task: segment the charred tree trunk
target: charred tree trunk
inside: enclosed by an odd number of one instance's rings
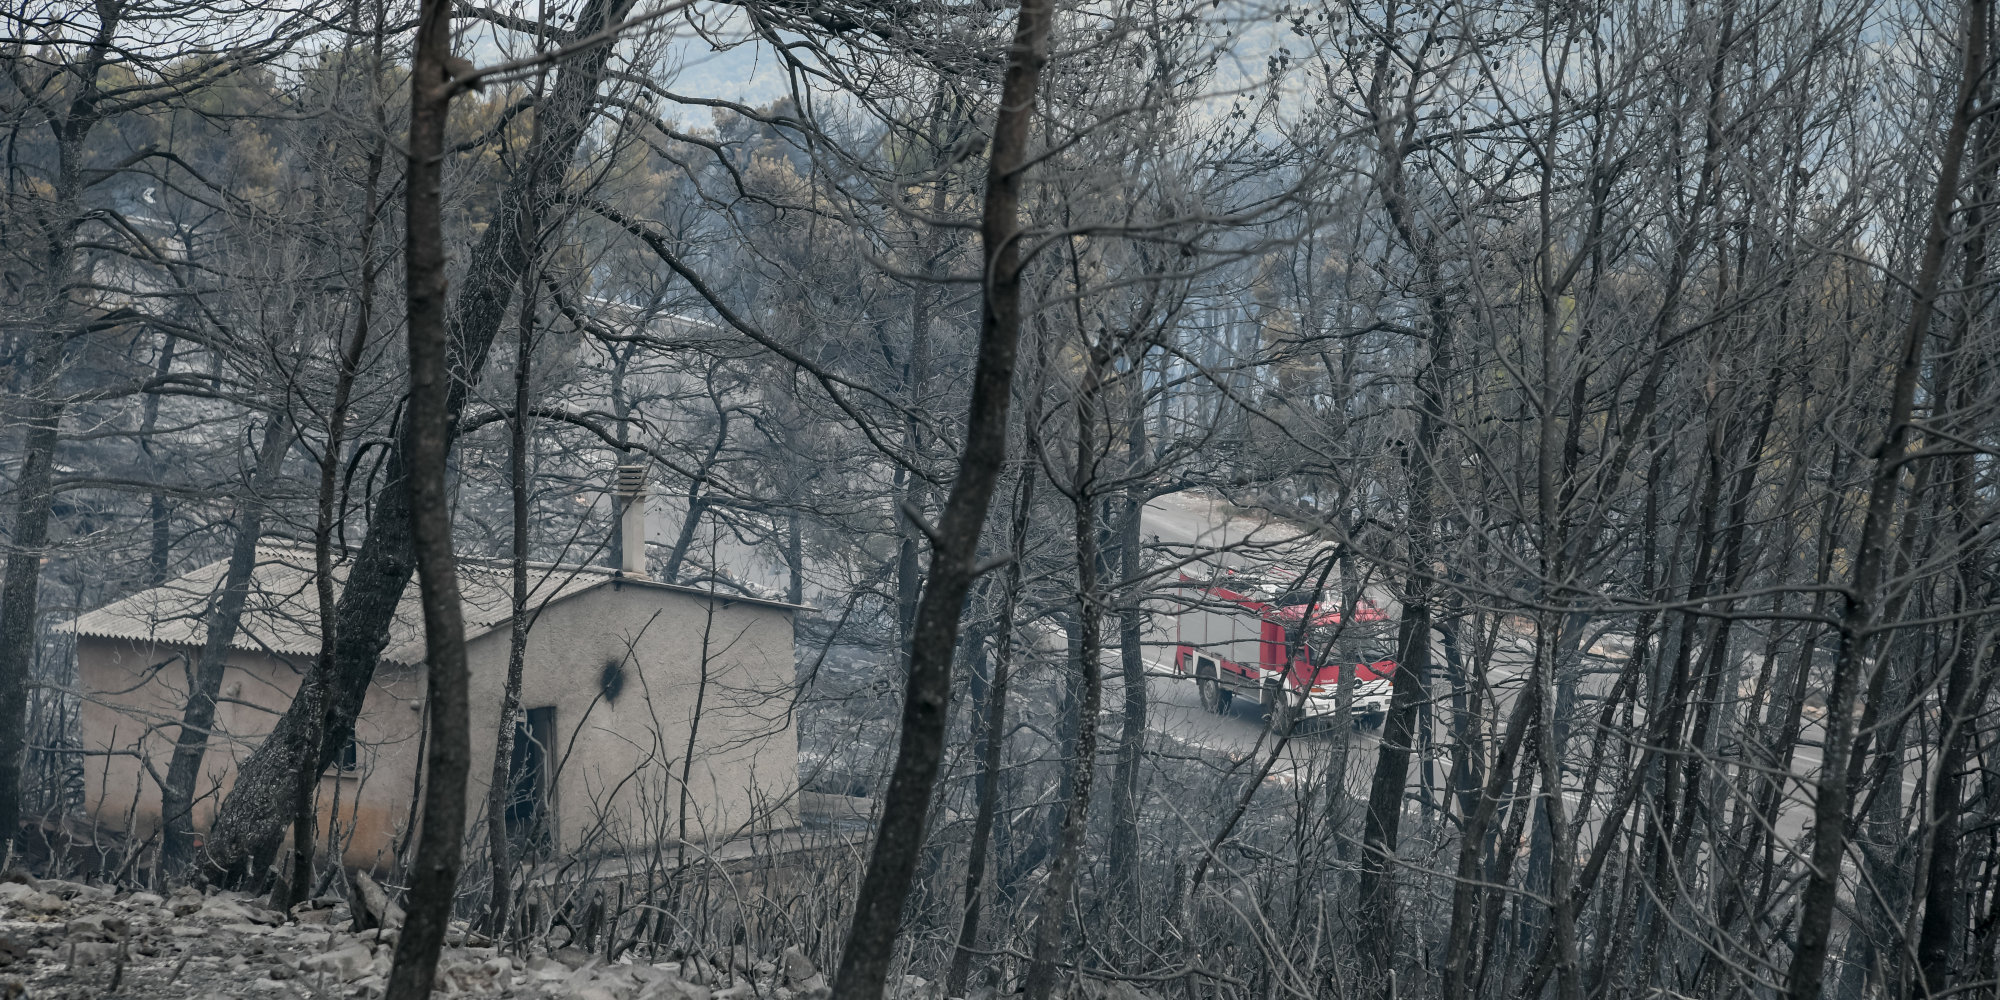
[[[227,657],[235,641],[257,562],[256,545],[261,536],[266,498],[277,477],[287,442],[284,420],[275,414],[267,419],[245,499],[239,509],[236,535],[222,585],[203,621],[204,643],[189,673],[189,693],[161,792],[162,832],[160,864],[169,873],[178,873],[191,861],[193,829],[192,807],[196,788],[214,720]]]
[[[1435,251],[1417,211],[1405,160],[1407,145],[1399,133],[1410,125],[1403,119],[1414,107],[1390,107],[1385,98],[1390,51],[1386,46],[1378,51],[1368,94],[1375,155],[1380,159],[1375,190],[1403,247],[1418,259],[1424,313],[1417,348],[1423,353],[1413,379],[1418,426],[1402,457],[1408,488],[1404,556],[1407,562],[1390,707],[1384,722],[1363,825],[1357,884],[1361,926],[1368,928],[1360,954],[1363,992],[1391,991],[1399,932],[1394,870],[1409,765],[1427,692],[1431,644],[1437,463],[1446,418],[1447,382],[1452,364],[1451,313]]]
[[[1047,1000],[1053,993],[1063,945],[1063,934],[1082,854],[1095,773],[1095,760],[1102,693],[1102,638],[1103,604],[1100,592],[1099,495],[1098,488],[1100,411],[1102,376],[1110,357],[1102,343],[1089,346],[1075,407],[1076,435],[1075,467],[1070,489],[1074,515],[1077,585],[1077,653],[1072,662],[1078,673],[1073,718],[1075,737],[1067,762],[1071,776],[1063,805],[1059,837],[1045,877],[1040,909],[1036,918],[1030,962],[1023,986],[1024,1000]]]
[[[165,474],[171,463],[164,454],[153,455],[153,435],[156,430],[162,394],[158,392],[149,392],[146,398],[139,432],[141,449],[147,453],[151,461],[151,473],[155,487],[149,496],[148,509],[150,528],[147,583],[148,587],[157,587],[167,582],[172,550],[171,527],[171,509],[165,489]],[[170,334],[164,338],[155,370],[155,379],[164,379],[171,371],[178,345],[178,337]]]
[[[8,414],[23,427],[21,459],[14,485],[15,507],[4,574],[0,581],[0,849],[19,833],[23,772],[26,764],[28,683],[39,640],[39,586],[54,497],[54,462],[67,402],[62,385],[74,323],[72,289],[77,258],[76,235],[84,220],[81,198],[85,187],[84,144],[103,116],[99,75],[116,54],[113,42],[125,19],[124,5],[98,7],[100,21],[82,56],[57,86],[71,90],[61,118],[48,124],[54,135],[57,161],[51,210],[44,221],[40,291],[44,300],[30,354],[26,398],[18,401],[22,409]]]
[[[1578,946],[1575,927],[1576,900],[1572,899],[1573,856],[1561,771],[1562,742],[1555,722],[1560,709],[1556,677],[1558,642],[1567,640],[1559,633],[1567,615],[1544,613],[1534,681],[1537,686],[1535,739],[1542,783],[1540,810],[1551,856],[1548,873],[1550,935],[1559,1000],[1581,1000]]]
[[[452,906],[461,857],[470,751],[468,679],[461,600],[457,583],[446,469],[455,417],[446,310],[446,255],[442,218],[442,160],[451,89],[450,0],[422,0],[411,77],[411,117],[408,140],[405,255],[410,386],[403,449],[409,460],[409,528],[415,548],[425,629],[428,727],[423,805],[404,923],[386,990],[387,1000],[421,1000],[429,995]]]
[[[316,600],[321,626],[321,644],[310,675],[300,686],[311,710],[322,714],[334,668],[337,597],[333,579],[333,538],[336,524],[338,480],[354,386],[373,321],[376,284],[375,244],[380,220],[380,179],[387,157],[387,135],[379,131],[367,157],[363,222],[359,255],[362,265],[353,332],[340,357],[324,443],[320,455],[314,542]],[[293,829],[294,865],[287,903],[293,905],[310,897],[317,822],[316,796],[321,770],[303,766],[295,776]],[[379,2],[375,8],[373,69],[381,69],[384,8]],[[329,843],[331,867],[338,871],[344,862]],[[319,733],[303,759],[319,758]]]
[[[1041,70],[1045,60],[1053,10],[1048,0],[1022,0],[1007,60],[991,148],[981,230],[983,254],[981,322],[966,435],[958,469],[932,544],[931,564],[913,628],[898,750],[880,821],[833,987],[834,1000],[879,1000],[883,992],[906,898],[919,859],[932,791],[942,757],[960,610],[977,568],[978,543],[992,495],[1005,462],[1011,393],[1021,321],[1020,193],[1029,158],[1030,128]]]
[[[44,337],[36,348],[33,398],[28,401],[23,463],[14,489],[18,499],[6,563],[4,593],[0,598],[0,845],[12,840],[19,832],[23,772],[26,764],[28,682],[38,640],[40,568],[48,535],[58,429],[64,407],[55,397],[60,337]]]
[[[1417,375],[1418,432],[1404,459],[1409,486],[1406,538],[1408,569],[1403,590],[1391,703],[1383,728],[1363,826],[1358,887],[1362,926],[1373,929],[1363,937],[1363,965],[1370,987],[1386,987],[1395,963],[1397,906],[1393,872],[1411,755],[1416,745],[1421,708],[1428,700],[1427,681],[1431,651],[1435,467],[1445,416],[1445,381],[1451,363],[1449,313],[1443,298],[1431,297],[1424,348],[1429,353]]]
[[[1114,913],[1122,928],[1117,935],[1119,946],[1144,939],[1139,856],[1138,820],[1141,811],[1143,780],[1142,765],[1148,716],[1148,695],[1143,646],[1144,555],[1141,546],[1141,523],[1147,495],[1139,479],[1146,448],[1141,388],[1135,377],[1127,376],[1130,402],[1124,417],[1128,420],[1126,483],[1119,527],[1119,571],[1124,580],[1118,608],[1119,642],[1123,691],[1119,751],[1113,778],[1112,838],[1108,848]]]
[[[1987,634],[1974,617],[1958,623],[1946,683],[1928,821],[1920,830],[1925,865],[1923,907],[1914,952],[1917,967],[1909,995],[1913,998],[1941,995],[1971,964],[1960,944],[1965,935],[1966,872],[1962,872],[1964,820],[1962,813],[1965,777],[1962,772],[1975,747],[1976,720],[2000,661],[1996,658],[1982,674],[1977,665]],[[1944,488],[1951,511],[1951,533],[1963,547],[1953,585],[1954,611],[1962,615],[1977,607],[1991,607],[1997,596],[1986,582],[1982,567],[1993,565],[1994,551],[1975,544],[1975,463],[1969,454],[1960,453],[1950,458]],[[1974,185],[1975,196],[1965,210],[1967,234],[1962,271],[1966,288],[1975,288],[1987,270],[1989,216],[1986,207],[1997,188],[1993,152],[2000,133],[1990,117],[1980,124],[1980,172]],[[1965,342],[1975,315],[1975,303],[1966,300],[1938,376],[1949,411],[1972,412],[1972,398],[1991,362],[1983,359],[1972,362],[1971,371],[1963,371]],[[1989,75],[1980,86],[1982,103],[1991,100],[1993,82]]]
[[[1447,1000],[1461,1000],[1472,993],[1482,912],[1484,873],[1483,853],[1489,828],[1497,814],[1535,708],[1538,692],[1532,689],[1519,695],[1501,739],[1499,752],[1473,810],[1463,824],[1452,900],[1450,929],[1445,960],[1443,997]]]
[[[970,847],[961,925],[945,988],[945,997],[964,997],[979,934],[992,835],[997,814],[1000,782],[1006,739],[1005,719],[1011,671],[1016,610],[1022,585],[1026,538],[1033,501],[1034,469],[1024,469],[1015,497],[1010,534],[1010,553],[994,635],[996,644],[992,665],[992,676],[985,695],[985,715],[980,724],[982,755],[976,780],[977,806]]]
[[[1847,842],[1849,796],[1848,771],[1856,733],[1853,707],[1869,649],[1874,645],[1890,532],[1898,497],[1918,380],[1923,367],[1924,345],[1934,311],[1958,197],[1960,168],[1987,63],[1987,34],[1992,0],[1967,0],[1963,15],[1960,79],[1942,155],[1920,267],[1912,286],[1911,314],[1901,336],[1887,422],[1873,450],[1868,502],[1838,629],[1838,643],[1827,702],[1825,743],[1821,768],[1814,782],[1814,816],[1809,878],[1800,902],[1797,941],[1785,982],[1790,1000],[1819,1000],[1831,924]]]
[[[786,514],[785,550],[788,575],[786,598],[787,602],[797,606],[803,604],[804,575],[802,534],[799,513],[795,510]]]
[[[1362,925],[1378,930],[1364,937],[1368,971],[1381,983],[1393,972],[1397,935],[1391,930],[1397,918],[1394,882],[1397,843],[1420,704],[1428,698],[1421,677],[1429,652],[1428,587],[1420,586],[1414,593],[1406,589],[1398,639],[1398,660],[1392,679],[1392,700],[1384,725],[1364,821],[1358,886]]]
[[[505,936],[512,901],[513,859],[507,817],[514,796],[516,776],[512,770],[515,733],[522,712],[521,693],[530,620],[528,613],[528,561],[531,513],[528,474],[528,422],[532,405],[531,378],[537,288],[532,277],[524,281],[517,336],[514,378],[514,402],[510,431],[509,486],[512,519],[510,544],[511,610],[508,665],[501,700],[487,806],[488,846],[492,885],[486,917],[489,932],[497,939]]]
[[[922,586],[919,528],[912,518],[929,516],[925,511],[929,501],[928,485],[915,471],[899,469],[896,518],[898,545],[896,561],[896,597],[899,650],[905,656],[914,625]],[[921,461],[923,448],[921,427],[916,418],[929,377],[931,355],[930,306],[927,288],[920,284],[912,289],[910,344],[904,367],[904,410],[903,443],[912,461]],[[941,216],[942,180],[933,183],[932,214]],[[922,269],[927,280],[936,253],[927,253]]]
[[[2000,663],[2000,653],[1987,651],[1988,664],[1983,677],[1975,679],[1980,651],[1972,634],[1978,630],[1968,623],[1963,630],[1948,678],[1940,738],[1941,752],[1933,767],[1938,776],[1930,816],[1920,835],[1927,841],[1928,851],[1923,912],[1915,948],[1918,969],[1907,995],[1913,998],[1943,996],[1971,961],[1973,949],[1960,946],[1965,933],[1962,835],[1963,769],[1968,759],[1974,711],[1984,698]]]

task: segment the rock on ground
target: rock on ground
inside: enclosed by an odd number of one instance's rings
[[[23,996],[37,1000],[215,1000],[320,1000],[382,997],[399,931],[392,926],[356,931],[345,902],[317,899],[282,915],[241,894],[179,891],[167,897],[9,874],[0,883],[0,1000]],[[530,950],[526,956],[502,953],[462,926],[454,927],[439,963],[434,996],[449,998],[519,998],[523,1000],[827,1000],[826,980],[796,948],[762,959],[743,953],[655,965],[627,956],[614,963],[576,949]],[[370,901],[388,916],[385,895]]]

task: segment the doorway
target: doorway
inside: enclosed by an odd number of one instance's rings
[[[525,855],[541,855],[553,847],[550,760],[554,745],[555,707],[528,708],[515,728],[510,770],[512,786],[505,817],[509,837]]]

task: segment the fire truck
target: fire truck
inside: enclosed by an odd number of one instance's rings
[[[1395,661],[1389,656],[1391,629],[1383,612],[1366,598],[1357,602],[1350,620],[1343,621],[1338,598],[1324,593],[1316,605],[1311,590],[1300,588],[1297,578],[1281,570],[1223,570],[1208,579],[1180,575],[1181,608],[1174,621],[1175,667],[1180,674],[1195,679],[1203,707],[1214,713],[1227,712],[1238,697],[1252,699],[1272,719],[1297,710],[1299,721],[1332,717],[1338,710],[1338,686],[1345,671],[1351,671],[1355,682],[1350,711],[1364,722],[1378,721],[1389,706]],[[1309,606],[1316,609],[1296,658],[1288,657],[1288,646]]]

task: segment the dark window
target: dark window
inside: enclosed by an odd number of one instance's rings
[[[354,736],[350,733],[332,762],[330,770],[340,773],[351,773],[358,770],[359,764],[358,745]]]

